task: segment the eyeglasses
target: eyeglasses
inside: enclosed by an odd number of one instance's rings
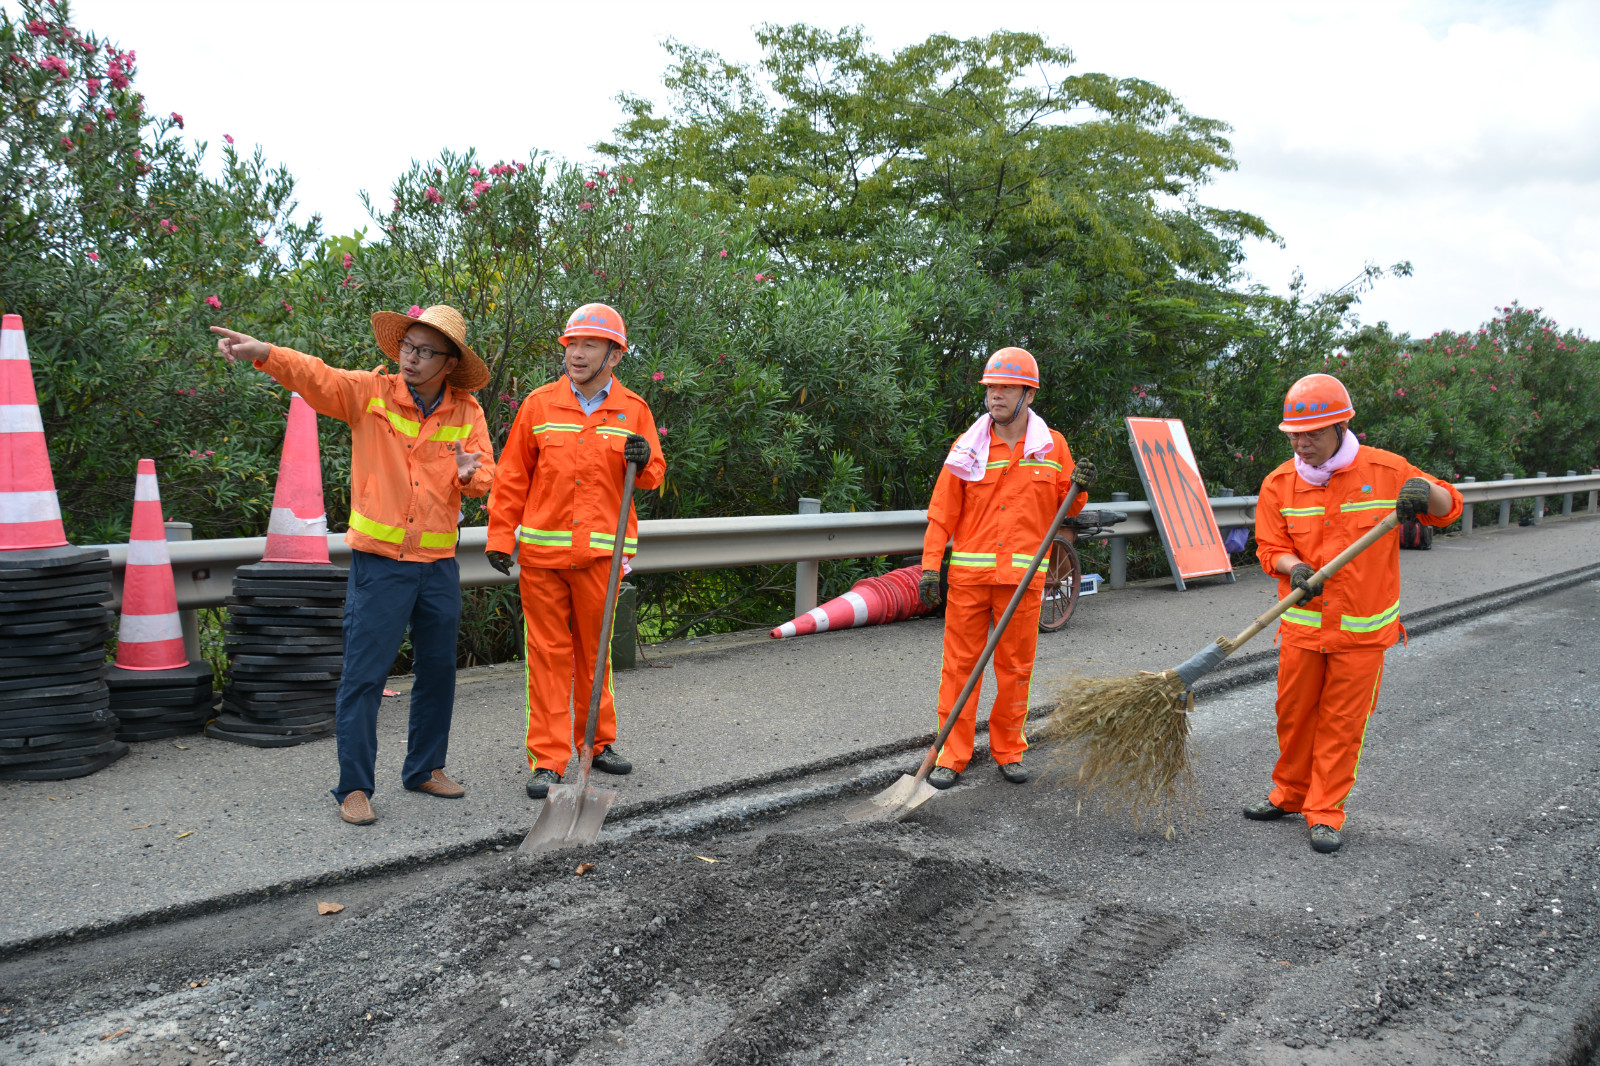
[[[450,355],[451,353],[424,346],[414,345],[408,341],[402,340],[399,347],[400,354],[415,355],[420,360],[425,362],[437,357]]]

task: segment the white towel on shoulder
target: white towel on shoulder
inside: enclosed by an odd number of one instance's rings
[[[944,463],[957,477],[970,482],[982,481],[986,473],[993,421],[987,412],[979,418],[953,445]],[[1039,415],[1030,409],[1023,445],[1023,458],[1036,458],[1053,451],[1053,442],[1048,425]]]

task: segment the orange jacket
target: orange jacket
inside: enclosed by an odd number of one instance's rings
[[[942,468],[929,504],[922,563],[925,570],[939,570],[946,545],[954,541],[948,580],[953,585],[1018,584],[1069,489],[1075,464],[1063,435],[1052,429],[1053,450],[1039,458],[1021,461],[1022,441],[1014,451],[997,436],[992,437],[985,476],[981,482],[968,482],[956,476],[947,466]],[[1078,514],[1088,500],[1082,493],[1069,513]],[[1031,585],[1043,587],[1045,566],[1041,566]]]
[[[353,549],[396,559],[429,562],[454,557],[462,496],[480,497],[489,492],[496,467],[482,409],[470,393],[447,385],[438,407],[424,420],[403,379],[382,366],[368,372],[331,368],[321,360],[294,350],[273,346],[267,358],[253,364],[302,396],[317,413],[349,422],[352,430],[351,491],[352,506],[345,541]],[[452,443],[482,454],[481,464],[468,482],[459,481]]]
[[[651,443],[651,460],[636,476],[636,488],[652,490],[664,482],[665,466],[652,413],[643,399],[614,379],[609,395],[591,415],[585,416],[565,376],[533,391],[521,405],[503,450],[490,503],[487,550],[509,553],[524,566],[565,569],[585,567],[612,553],[625,473],[623,449],[626,438],[635,432]],[[629,557],[637,552],[637,515],[630,507],[624,550]]]
[[[1257,508],[1256,534],[1259,560],[1267,574],[1278,577],[1280,600],[1291,592],[1288,576],[1276,573],[1277,559],[1288,553],[1319,569],[1393,511],[1400,488],[1411,477],[1422,477],[1449,490],[1453,507],[1444,517],[1420,516],[1422,524],[1443,528],[1460,516],[1463,504],[1460,492],[1393,453],[1362,445],[1352,465],[1333,474],[1327,486],[1314,486],[1297,475],[1292,459],[1270,473],[1261,486]],[[1369,547],[1325,583],[1321,596],[1288,609],[1280,623],[1278,637],[1286,644],[1328,652],[1387,647],[1398,640],[1400,587],[1398,530]]]

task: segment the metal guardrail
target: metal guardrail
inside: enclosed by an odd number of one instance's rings
[[[646,573],[919,553],[926,524],[925,510],[779,515],[640,521],[639,550],[631,570]],[[168,547],[174,572],[179,609],[221,606],[231,591],[235,569],[259,560],[265,549],[265,537],[169,542]],[[1595,511],[1600,472],[1584,476],[1461,484],[1464,495],[1472,504],[1588,491],[1590,511]],[[463,588],[515,583],[516,578],[493,571],[484,555],[487,527],[464,527],[457,547]],[[1115,532],[1096,539],[1115,542],[1156,533],[1148,502],[1114,499],[1089,503],[1088,507],[1118,510],[1128,516]],[[1224,496],[1210,500],[1220,528],[1254,524],[1256,496]],[[114,566],[114,588],[120,605],[121,577],[128,546],[107,544]],[[341,534],[328,535],[329,555],[335,563],[348,563],[350,551]]]

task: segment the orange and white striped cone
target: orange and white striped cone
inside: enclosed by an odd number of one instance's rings
[[[170,670],[189,666],[177,606],[154,461],[140,458],[137,471],[132,524],[123,582],[122,611],[118,632],[117,666],[121,669],[147,671]]]
[[[5,314],[0,325],[0,550],[59,547],[67,544],[35,390],[22,319],[18,314]]]
[[[315,564],[331,564],[327,543],[327,522],[322,488],[316,414],[296,392],[291,397],[281,461],[267,533],[263,562]]]
[[[771,639],[779,639],[839,629],[888,623],[928,613],[931,609],[921,602],[915,591],[923,569],[919,564],[855,582],[850,591],[770,631]]]

